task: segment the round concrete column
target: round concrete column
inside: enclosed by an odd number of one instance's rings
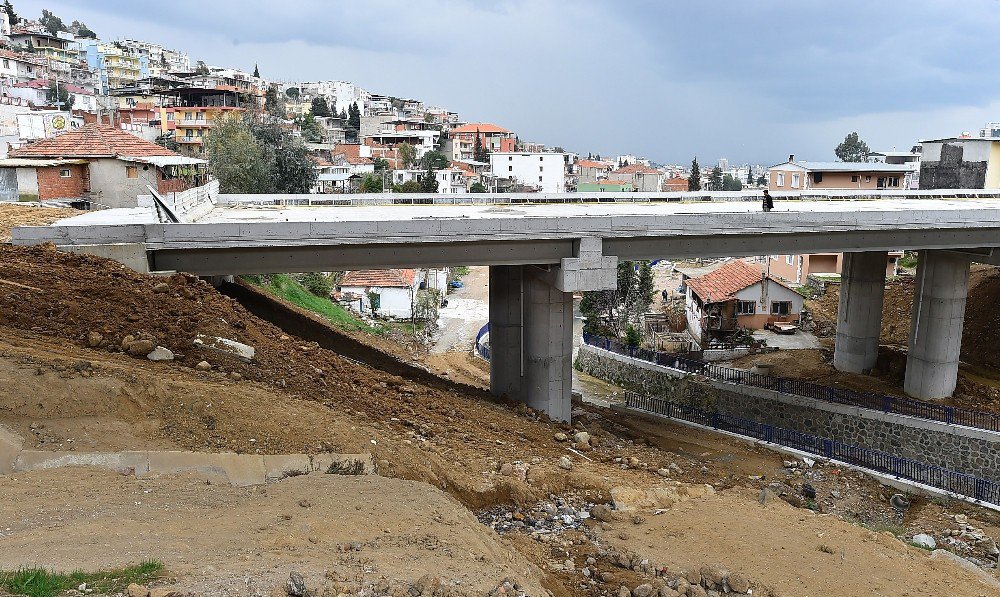
[[[945,251],[920,251],[916,279],[904,389],[908,395],[923,399],[942,399],[951,396],[956,387],[970,268],[969,259],[958,254]]]
[[[877,362],[887,263],[887,255],[883,252],[844,253],[841,280],[834,365],[838,370],[859,373],[872,369]]]

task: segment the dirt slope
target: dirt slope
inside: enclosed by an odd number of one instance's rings
[[[80,215],[80,211],[73,209],[40,207],[28,206],[15,203],[0,203],[0,243],[10,242],[11,236],[11,229],[18,226],[38,226],[47,225],[59,219]]]

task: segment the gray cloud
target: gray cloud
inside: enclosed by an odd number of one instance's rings
[[[994,37],[1000,25],[1000,3],[994,0],[875,2],[868,0],[802,2],[798,0],[714,1],[493,0],[355,1],[294,0],[263,2],[174,0],[170,5],[120,0],[16,0],[15,7],[22,15],[37,16],[46,7],[68,21],[79,18],[105,38],[131,36],[180,48],[210,63],[251,69],[256,62],[264,76],[277,80],[347,79],[375,91],[413,97],[459,110],[466,118],[496,121],[517,131],[522,138],[584,151],[640,153],[658,161],[687,162],[696,153],[706,163],[725,155],[731,161],[778,162],[789,153],[812,159],[831,159],[834,144],[855,129],[875,147],[908,146],[918,139],[978,128],[985,120],[998,118],[997,64]]]

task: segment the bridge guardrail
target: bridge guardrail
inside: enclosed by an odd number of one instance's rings
[[[729,415],[706,411],[668,401],[664,399],[630,392],[625,392],[624,404],[631,408],[671,418],[679,419],[788,447],[820,456],[884,473],[1000,506],[1000,483],[952,470],[897,456],[887,453]]]
[[[879,411],[992,431],[1000,431],[1000,414],[973,409],[935,404],[914,399],[868,392],[825,386],[811,382],[772,376],[722,366],[669,353],[628,346],[618,341],[585,333],[583,342],[592,346],[680,371],[703,376],[716,380],[810,398],[832,403],[854,406]]]

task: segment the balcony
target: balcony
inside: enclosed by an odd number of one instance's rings
[[[175,139],[178,143],[183,143],[194,144],[198,145],[203,144],[203,137],[199,136],[182,136]]]
[[[175,121],[178,126],[199,127],[207,127],[212,125],[213,121],[205,119],[183,119]]]

